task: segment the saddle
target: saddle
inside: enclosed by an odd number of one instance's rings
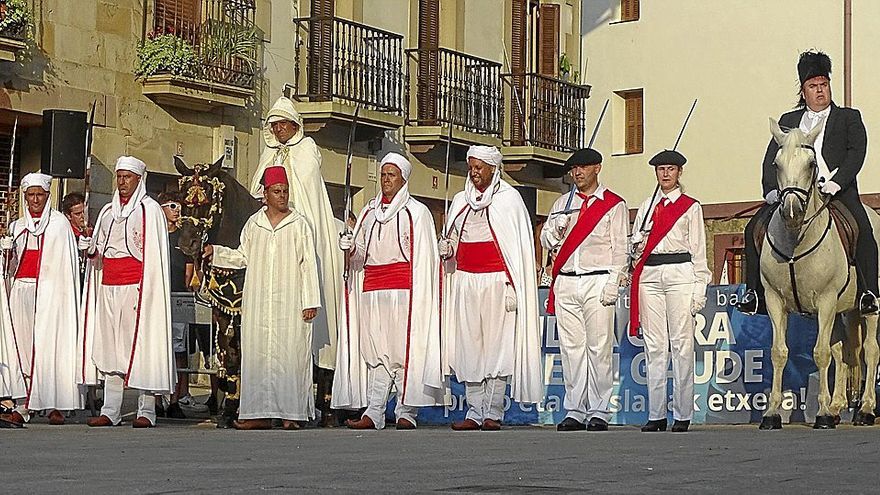
[[[841,202],[837,200],[832,200],[827,207],[832,218],[833,223],[838,232],[849,266],[855,266],[855,253],[859,230],[857,222],[849,209]],[[778,206],[778,204],[771,208],[767,209],[767,213],[761,218],[759,218],[754,230],[754,241],[758,251],[759,257],[763,248],[763,244],[772,214]]]

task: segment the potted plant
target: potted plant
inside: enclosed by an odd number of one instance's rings
[[[168,74],[187,77],[197,77],[199,72],[199,63],[193,46],[187,41],[173,34],[158,34],[150,33],[147,38],[137,51],[138,58],[135,70],[136,77],[143,79],[158,74]]]
[[[28,29],[32,22],[32,15],[25,0],[0,0],[0,37],[5,37],[23,39],[28,35]]]

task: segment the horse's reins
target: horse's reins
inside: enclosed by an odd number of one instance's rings
[[[768,243],[774,253],[787,262],[794,300],[799,313],[804,313],[797,289],[797,281],[795,269],[795,263],[814,252],[821,244],[831,229],[832,223],[832,217],[829,212],[826,226],[821,236],[810,248],[800,254],[790,256],[782,252],[773,242],[769,232],[766,238]],[[778,203],[773,208],[771,215],[780,208],[786,196],[792,194],[805,211],[810,201],[814,187],[811,187],[809,191],[795,186],[789,186],[780,190]],[[812,215],[802,221],[795,246],[801,243],[813,222],[830,204],[832,195],[827,195],[820,206]],[[815,158],[815,150],[813,146],[804,144],[799,147],[813,151],[814,158],[812,162],[813,168],[810,183],[814,184],[818,175],[818,168]],[[847,281],[839,292],[838,297],[849,283],[849,271],[847,271]]]

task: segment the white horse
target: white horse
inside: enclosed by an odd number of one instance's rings
[[[819,335],[813,352],[819,375],[818,410],[814,428],[835,428],[841,410],[847,407],[847,376],[857,376],[851,386],[855,392],[861,387],[861,342],[864,337],[864,355],[867,368],[865,386],[861,396],[861,407],[854,415],[853,424],[874,424],[875,386],[880,349],[877,339],[877,314],[862,318],[858,311],[855,268],[849,266],[839,233],[833,224],[827,205],[830,198],[820,193],[817,183],[816,155],[812,145],[822,126],[818,124],[809,134],[795,128],[785,133],[775,120],[771,119],[771,132],[780,148],[775,158],[780,201],[770,220],[760,259],[760,271],[766,291],[766,302],[773,329],[772,357],[773,373],[770,398],[760,429],[781,429],[782,375],[789,356],[786,338],[788,315],[794,312],[817,315]],[[847,330],[843,342],[832,343],[832,331],[837,314],[843,315]],[[880,216],[866,207],[876,239],[880,230]],[[828,374],[832,356],[835,364],[834,396],[830,394]]]

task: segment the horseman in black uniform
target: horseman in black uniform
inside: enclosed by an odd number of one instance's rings
[[[822,52],[808,51],[801,54],[797,65],[800,84],[800,100],[796,109],[781,116],[778,124],[784,128],[798,128],[807,133],[817,125],[823,126],[814,143],[820,191],[845,205],[855,219],[859,230],[856,247],[855,261],[859,288],[859,308],[862,314],[877,313],[878,275],[878,250],[867,214],[860,201],[856,177],[864,163],[867,146],[866,130],[858,110],[835,105],[832,100],[830,83],[831,59]],[[752,314],[758,312],[766,314],[763,288],[761,284],[759,255],[754,237],[755,226],[766,224],[779,198],[777,186],[775,159],[779,147],[775,140],[771,139],[763,161],[762,187],[766,202],[749,222],[745,230],[746,256],[746,282],[748,290],[738,306],[741,311]]]

